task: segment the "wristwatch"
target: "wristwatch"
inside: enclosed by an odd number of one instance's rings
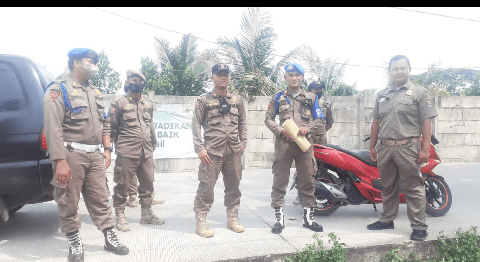
[[[108,151],[112,152],[112,148],[110,147],[104,147],[104,151],[108,150]]]

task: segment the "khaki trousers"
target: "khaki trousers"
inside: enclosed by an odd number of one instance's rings
[[[117,155],[114,170],[114,177],[113,179],[116,184],[114,188],[114,193],[112,197],[113,201],[113,205],[115,209],[125,209],[126,204],[128,197],[128,190],[132,183],[132,179],[136,174],[139,184],[138,188],[139,198],[139,203],[142,205],[152,205],[153,198],[152,195],[154,188],[153,184],[154,180],[154,171],[153,156],[146,158],[143,153],[142,156],[138,158],[130,158]]]
[[[423,230],[427,229],[425,212],[426,202],[425,188],[420,170],[422,164],[417,162],[418,158],[418,153],[421,147],[420,141],[403,145],[395,146],[391,146],[379,144],[377,147],[378,154],[377,159],[377,164],[380,174],[382,186],[383,212],[379,220],[384,223],[390,222],[397,217],[399,206],[399,182],[401,182],[403,191],[406,199],[407,209],[407,213],[412,229]]]
[[[59,223],[61,232],[67,234],[80,229],[81,225],[81,221],[78,212],[78,205],[80,198],[80,193],[82,193],[86,207],[93,222],[99,230],[114,226],[111,207],[108,198],[110,194],[107,184],[106,173],[103,154],[99,151],[91,153],[76,149],[69,150],[65,148],[66,161],[70,168],[72,178],[68,186],[64,186],[59,184],[54,176],[51,183],[54,187],[54,197],[55,201],[58,205],[59,217]],[[54,174],[56,173],[56,161],[51,161]]]
[[[208,213],[214,201],[214,187],[219,175],[220,171],[222,172],[225,189],[224,192],[224,205],[228,208],[234,208],[239,207],[240,203],[241,193],[239,186],[242,176],[241,157],[243,152],[239,152],[236,154],[230,146],[226,145],[225,151],[223,157],[215,156],[217,155],[208,154],[213,163],[209,165],[205,165],[200,163],[198,175],[199,184],[194,202],[194,206],[193,210],[198,213]]]
[[[286,193],[286,189],[288,185],[290,174],[290,169],[294,159],[298,178],[298,184],[302,199],[302,207],[316,207],[316,202],[314,194],[315,190],[314,181],[314,176],[317,169],[313,151],[313,144],[307,151],[303,152],[296,143],[282,138],[277,138],[275,142],[275,159],[272,166],[273,182],[271,196],[272,200],[271,207],[285,207],[285,202],[284,197]],[[312,145],[312,140],[310,137],[309,141]]]
[[[135,174],[132,179],[128,188],[127,192],[128,196],[134,195],[136,196],[138,192],[138,182],[137,175]]]

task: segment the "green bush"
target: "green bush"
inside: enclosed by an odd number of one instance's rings
[[[305,251],[295,253],[292,257],[287,257],[288,262],[345,262],[345,255],[348,251],[344,248],[345,244],[343,243],[339,243],[339,238],[332,232],[328,234],[329,238],[328,243],[333,243],[333,247],[329,250],[325,250],[323,246],[323,241],[319,239],[318,233],[314,233],[313,237],[317,242],[317,246],[315,243],[307,246]]]

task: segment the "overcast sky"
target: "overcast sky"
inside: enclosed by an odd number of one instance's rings
[[[340,62],[350,59],[345,78],[347,84],[356,83],[358,89],[374,88],[381,89],[385,81],[383,69],[377,66],[385,66],[391,57],[398,54],[406,55],[410,60],[413,74],[423,73],[429,64],[441,59],[443,67],[475,67],[480,70],[480,8],[404,8],[407,9],[466,19],[456,19],[386,7],[378,8],[323,8],[319,7],[267,8],[271,15],[277,38],[275,45],[275,55],[284,55],[289,51],[302,44],[310,45],[322,60],[332,56]],[[61,73],[67,64],[67,53],[71,48],[82,47],[91,48],[99,53],[103,48],[109,57],[113,69],[119,72],[123,82],[127,69],[140,67],[141,56],[156,58],[154,36],[168,39],[172,45],[177,45],[181,38],[181,34],[166,31],[143,23],[151,24],[161,28],[186,34],[191,33],[200,38],[215,42],[219,36],[234,36],[240,33],[240,22],[246,7],[215,8],[127,7],[97,9],[92,7],[72,8],[22,8],[0,7],[0,54],[14,54],[27,56],[45,67],[55,76]],[[199,49],[211,48],[217,45],[198,39]],[[112,14],[113,13],[142,22],[135,22]]]

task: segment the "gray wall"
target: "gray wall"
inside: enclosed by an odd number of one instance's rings
[[[436,148],[439,155],[444,162],[476,162],[480,160],[480,97],[434,97],[434,101],[438,114],[432,123],[432,132],[438,139],[440,143]],[[327,139],[329,144],[337,144],[347,149],[368,149],[370,143],[361,141],[369,135],[372,119],[371,114],[374,104],[375,96],[364,96],[332,97],[327,95],[324,99],[331,102],[334,121],[333,127],[327,133]],[[247,111],[248,133],[248,144],[242,161],[245,169],[266,168],[271,168],[272,161],[274,156],[274,137],[264,124],[264,115],[271,97],[255,97],[254,101],[245,104]],[[149,97],[155,99],[156,110],[190,113],[193,109],[197,97],[167,96],[155,96],[150,92]],[[156,172],[170,172],[196,170],[200,162],[196,157],[186,159],[155,159]],[[106,106],[113,99],[114,95],[105,95],[104,101]]]

